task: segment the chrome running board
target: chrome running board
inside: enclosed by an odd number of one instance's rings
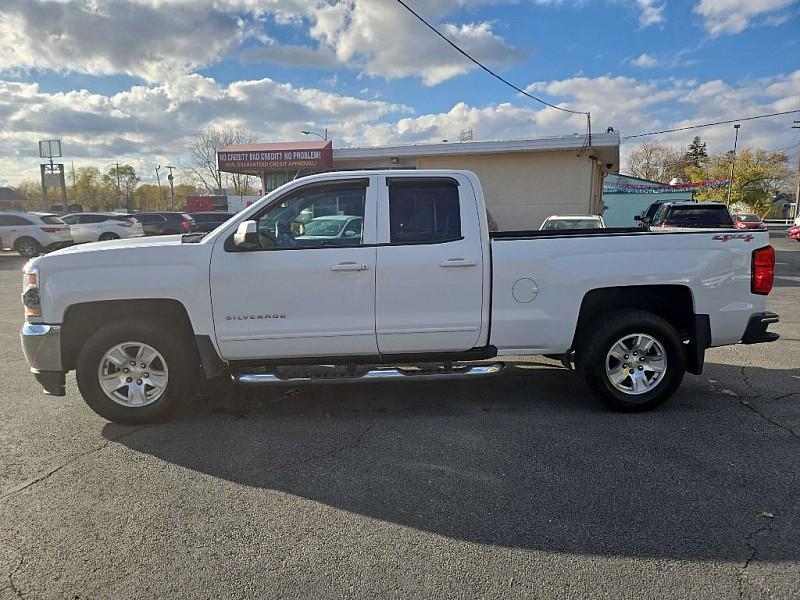
[[[290,385],[370,382],[395,381],[424,381],[489,377],[499,374],[505,370],[505,364],[501,362],[488,364],[462,365],[431,369],[409,368],[381,368],[368,370],[362,374],[324,376],[294,377],[280,377],[277,373],[265,372],[242,372],[234,374],[234,381],[246,385]]]

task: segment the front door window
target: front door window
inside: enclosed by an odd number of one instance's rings
[[[301,189],[269,207],[257,219],[260,245],[262,249],[314,248],[332,246],[360,246],[363,241],[363,221],[366,197],[366,187],[357,183],[348,182],[344,184],[313,185]]]

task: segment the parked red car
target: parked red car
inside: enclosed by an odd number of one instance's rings
[[[791,239],[795,240],[800,241],[800,224],[795,226],[791,227],[787,230],[786,235]]]
[[[739,213],[734,215],[734,224],[737,229],[766,229],[766,227],[762,220],[758,215],[749,213]]]

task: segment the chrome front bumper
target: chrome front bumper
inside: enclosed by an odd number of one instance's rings
[[[47,394],[59,396],[65,395],[65,378],[61,358],[61,325],[47,325],[26,323],[20,332],[21,343],[24,355],[31,368],[31,371],[42,386]]]

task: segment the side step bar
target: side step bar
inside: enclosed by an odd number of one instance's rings
[[[487,364],[454,366],[447,368],[442,367],[435,369],[397,368],[383,368],[368,370],[361,374],[336,376],[302,377],[281,377],[275,373],[265,372],[242,372],[234,374],[234,380],[238,383],[245,385],[287,385],[347,383],[393,381],[432,381],[488,377],[499,374],[505,370],[505,364],[501,362]]]

